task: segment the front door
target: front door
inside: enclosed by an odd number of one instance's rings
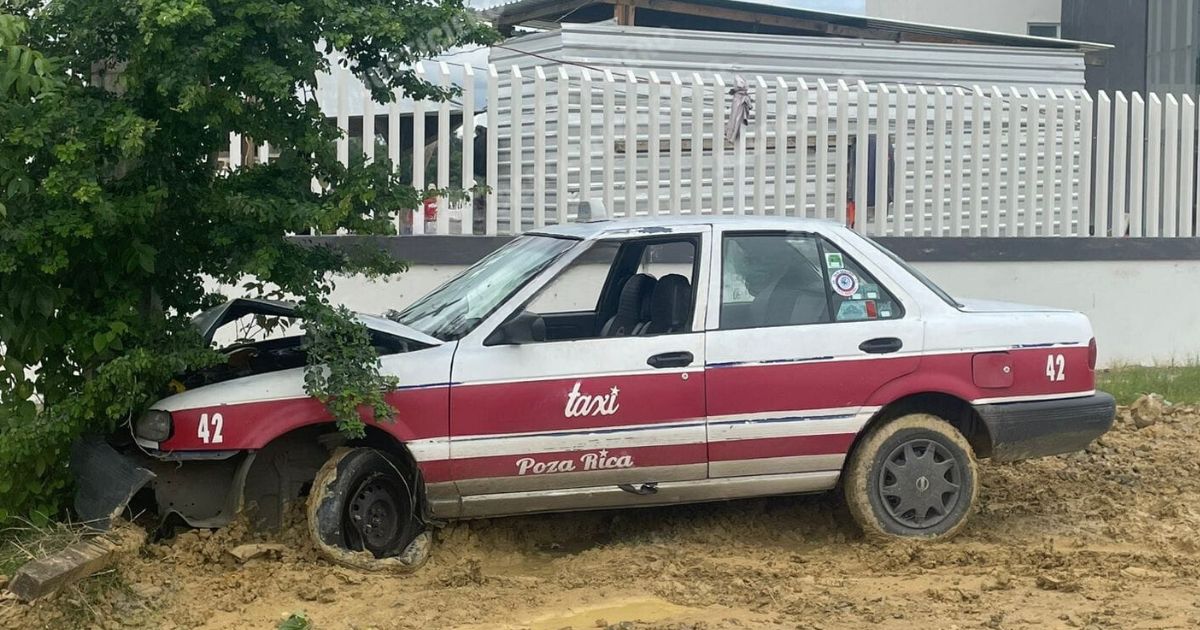
[[[877,409],[864,407],[864,402],[882,385],[916,369],[924,336],[916,306],[894,287],[889,287],[827,239],[816,233],[754,232],[724,232],[721,236],[722,254],[719,269],[714,267],[706,351],[709,368],[706,373],[710,477],[776,474],[800,474],[833,482],[857,433]]]
[[[629,489],[631,503],[639,492],[652,492],[655,483],[705,478],[706,470],[703,318],[709,229],[705,226],[653,237],[603,239],[579,245],[577,256],[547,273],[552,277],[505,316],[501,325],[461,342],[454,360],[450,402],[451,468],[466,506],[471,497],[507,497],[494,508],[471,508],[465,516],[535,510],[550,493],[572,489],[621,486]],[[578,507],[587,507],[587,493],[579,493]],[[573,506],[558,500],[555,510]]]

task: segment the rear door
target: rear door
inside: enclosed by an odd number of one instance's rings
[[[878,387],[917,368],[924,334],[916,304],[897,288],[882,281],[882,274],[864,261],[855,260],[833,242],[817,233],[726,231],[722,233],[710,287],[706,376],[710,477],[810,473],[835,479],[854,437],[876,410],[862,405]]]
[[[454,361],[451,391],[451,470],[470,515],[537,510],[545,493],[567,489],[701,479],[707,475],[704,395],[704,313],[710,230],[706,225],[646,238],[603,239],[580,246],[586,249],[570,263],[551,271],[553,279],[508,307],[502,321],[533,320],[544,332],[544,339],[514,343],[497,338],[495,331],[462,340]],[[677,307],[677,326],[653,328],[632,336],[602,335],[607,320],[614,316],[622,284],[635,274],[654,275],[659,283],[672,275],[677,299],[686,287],[686,303]],[[587,505],[587,494],[579,494],[580,507]]]

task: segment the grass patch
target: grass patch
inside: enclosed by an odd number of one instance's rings
[[[31,608],[30,623],[46,627],[77,628],[91,628],[118,618],[138,622],[141,607],[127,605],[138,600],[119,569],[109,568],[65,587],[61,591],[38,600],[39,610]],[[31,560],[43,558],[56,553],[87,537],[83,526],[64,522],[53,522],[43,526],[27,524],[0,530],[0,573],[11,578],[20,567]],[[115,607],[123,603],[127,604],[119,608]]]
[[[43,558],[58,552],[79,541],[84,537],[83,528],[67,523],[53,522],[42,527],[29,524],[11,527],[0,531],[0,574],[11,576],[23,565],[30,560]]]
[[[1200,404],[1200,365],[1182,365],[1159,367],[1124,366],[1103,370],[1097,372],[1097,389],[1108,392],[1114,396],[1119,404],[1130,404],[1143,394],[1156,393],[1173,403],[1190,404]]]

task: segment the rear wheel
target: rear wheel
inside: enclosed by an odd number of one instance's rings
[[[963,527],[976,501],[979,487],[976,461],[970,445],[962,434],[942,419],[928,414],[913,414],[898,418],[876,428],[857,446],[848,463],[844,487],[848,507],[855,520],[869,537],[879,539],[913,538],[926,539],[942,539],[951,537]]]
[[[387,568],[409,570],[419,567],[428,558],[430,538],[421,518],[417,482],[398,458],[375,448],[352,448],[337,450],[316,475],[308,503],[308,525],[314,543],[326,557],[339,563],[366,569]]]

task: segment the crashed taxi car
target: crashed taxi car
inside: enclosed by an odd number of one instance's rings
[[[294,336],[228,347],[229,364],[182,378],[186,390],[162,399],[129,428],[131,435],[78,450],[81,514],[103,519],[136,493],[161,515],[199,527],[220,527],[244,509],[265,523],[277,523],[289,502],[307,501],[310,533],[331,558],[394,558],[413,567],[428,554],[429,527],[450,520],[537,512],[645,506],[842,489],[854,517],[868,536],[933,539],[951,536],[963,527],[980,491],[976,459],[1017,460],[1080,450],[1112,426],[1114,398],[1095,389],[1096,343],[1087,317],[1067,310],[954,298],[881,246],[837,224],[806,219],[757,217],[676,217],[566,224],[521,235],[426,296],[387,318],[365,316],[384,370],[401,382],[388,396],[398,420],[369,426],[365,440],[346,442],[321,404],[304,394],[302,340]],[[197,319],[207,334],[242,315],[291,315],[287,304],[238,299]]]

